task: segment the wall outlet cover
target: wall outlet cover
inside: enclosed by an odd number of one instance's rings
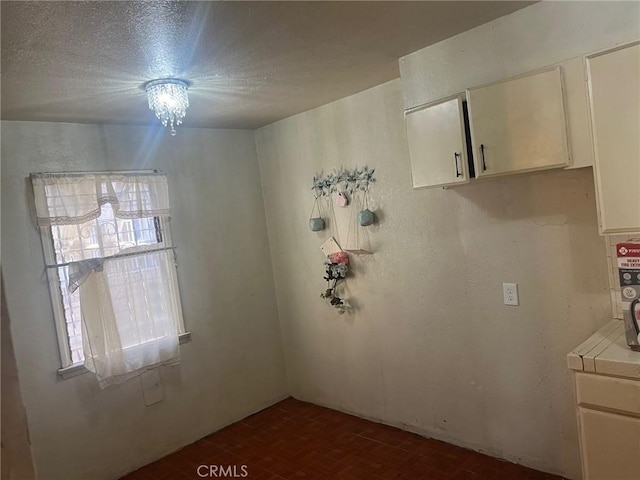
[[[503,283],[503,291],[504,303],[505,305],[518,306],[519,304],[518,287],[516,283]]]

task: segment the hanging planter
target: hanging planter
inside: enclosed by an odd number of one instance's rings
[[[323,219],[319,217],[314,217],[309,219],[309,227],[311,231],[316,232],[321,231],[325,229],[325,224],[324,219]]]
[[[375,214],[367,208],[358,212],[358,221],[361,226],[368,226],[373,224],[375,220]]]
[[[314,202],[310,216],[309,223],[309,227],[311,231],[316,232],[321,231],[325,229],[325,222],[323,218],[321,218],[319,209],[318,204],[318,196],[316,196]],[[313,217],[314,210],[317,210],[318,217]]]
[[[341,169],[326,175],[320,174],[314,175],[312,189],[315,194],[314,206],[309,221],[309,226],[312,231],[319,231],[325,229],[325,222],[320,213],[319,199],[324,199],[326,203],[326,216],[329,220],[330,237],[321,248],[326,257],[324,279],[327,283],[326,289],[319,295],[328,301],[331,306],[337,309],[340,314],[353,311],[352,307],[341,297],[340,288],[349,273],[349,253],[356,255],[368,255],[372,253],[361,246],[360,237],[368,234],[361,229],[376,222],[376,214],[368,208],[368,190],[374,179],[374,170],[366,167],[350,170]],[[335,216],[334,203],[341,207],[353,206],[348,211],[349,222],[344,250],[339,246],[334,237],[339,238],[338,223]],[[318,217],[313,217],[313,211],[318,206]],[[353,238],[353,245],[349,242]]]
[[[359,224],[364,227],[372,225],[376,219],[375,213],[369,209],[368,195],[369,185],[368,183],[363,190],[363,209],[358,212],[357,219]]]
[[[346,207],[350,205],[355,205],[358,213],[352,216],[349,224],[347,240],[345,250],[355,254],[370,254],[371,252],[360,247],[358,228],[373,225],[377,220],[376,213],[368,208],[368,192],[371,185],[375,180],[374,175],[375,170],[365,167],[348,170],[342,168],[326,175],[317,173],[313,178],[312,190],[314,190],[317,204],[318,198],[326,198],[330,205],[335,193],[335,203],[340,207]],[[325,228],[324,220],[312,217],[309,222],[310,230],[319,231]],[[349,243],[349,237],[355,238],[355,246]],[[333,212],[332,205],[329,212]],[[335,223],[335,219],[330,220]]]

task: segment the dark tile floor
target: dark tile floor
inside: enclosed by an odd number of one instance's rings
[[[336,480],[343,479],[478,480],[482,479],[519,480],[558,479],[559,477],[500,460],[442,442],[421,437],[410,433],[290,398],[206,437],[179,451],[126,476],[125,480],[175,480],[209,478],[245,478],[250,480],[267,479],[303,479]]]

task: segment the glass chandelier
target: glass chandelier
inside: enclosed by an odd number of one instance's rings
[[[184,117],[189,106],[189,102],[187,93],[188,83],[183,80],[170,78],[149,81],[145,84],[145,88],[148,98],[149,109],[153,110],[156,116],[165,127],[170,126],[172,136],[176,135],[175,127],[181,124]]]

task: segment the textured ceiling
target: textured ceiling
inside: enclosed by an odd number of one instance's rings
[[[9,1],[1,1],[1,93],[2,119],[94,123],[149,124],[157,121],[148,109],[142,83],[155,78],[176,77],[190,80],[190,107],[183,125],[197,127],[256,128],[398,77],[398,58],[404,55],[524,7],[534,2],[343,2],[172,2],[157,1]]]

